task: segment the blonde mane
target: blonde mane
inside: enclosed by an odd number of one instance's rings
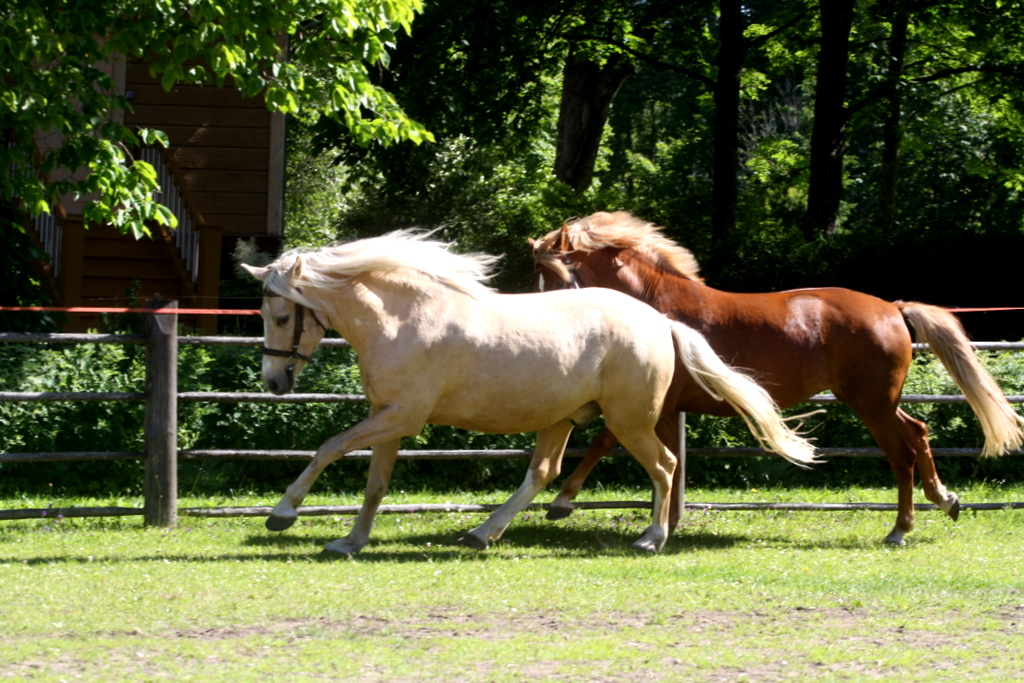
[[[428,239],[433,234],[406,229],[394,231],[381,236],[326,246],[313,251],[292,250],[283,254],[269,266],[270,272],[265,281],[265,286],[271,290],[305,305],[311,305],[295,290],[304,286],[314,289],[330,290],[345,286],[346,281],[354,276],[375,271],[387,271],[390,277],[410,282],[416,277],[411,271],[449,285],[474,297],[493,292],[484,283],[493,276],[493,269],[500,257],[483,254],[456,254],[451,251],[452,244]],[[289,274],[298,265],[293,280]]]
[[[569,269],[559,257],[572,251],[591,252],[605,248],[632,249],[648,258],[659,267],[695,281],[701,282],[698,262],[691,252],[663,235],[660,228],[651,223],[642,220],[625,211],[612,212],[597,212],[587,217],[568,222],[560,229],[551,232],[533,243],[534,260],[551,269],[566,281],[571,279]]]

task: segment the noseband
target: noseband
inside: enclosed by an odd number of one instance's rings
[[[320,320],[314,311],[294,301],[295,307],[293,341],[291,350],[281,350],[273,349],[263,346],[261,350],[264,355],[288,358],[295,358],[305,361],[309,361],[311,356],[302,354],[298,351],[304,327],[304,317],[307,310],[319,327],[326,333],[328,329]],[[262,292],[265,298],[277,297],[282,295],[266,289]]]
[[[570,267],[569,271],[571,279],[569,285],[569,289],[580,289],[586,286],[579,274],[578,267]],[[568,267],[569,261],[568,257],[565,257],[564,262]]]

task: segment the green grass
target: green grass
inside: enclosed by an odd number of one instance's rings
[[[347,532],[351,517],[305,517],[283,534],[267,532],[259,518],[209,519],[185,517],[175,530],[144,529],[137,518],[0,522],[0,680],[182,681],[484,681],[799,680],[1002,681],[1019,679],[1024,667],[1024,585],[1019,564],[1024,541],[1024,511],[966,511],[956,524],[937,512],[922,512],[905,548],[890,548],[880,542],[893,523],[893,512],[692,512],[659,556],[638,555],[629,546],[647,524],[646,510],[582,511],[561,522],[547,522],[539,511],[523,513],[493,548],[481,553],[458,545],[457,537],[483,520],[480,514],[381,515],[369,546],[352,560],[331,560],[319,555],[323,544]],[[690,490],[690,501],[892,501],[895,492],[885,489]],[[966,502],[1024,501],[1024,486],[974,485],[959,491]],[[386,502],[501,502],[509,491],[480,496],[394,493]],[[182,500],[182,507],[274,503],[275,497],[249,497],[243,500]],[[93,505],[112,501],[6,500],[0,509],[66,504]],[[587,492],[591,499],[645,499],[646,490]],[[307,503],[358,503],[357,497],[318,495]]]

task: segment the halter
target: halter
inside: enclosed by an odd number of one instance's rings
[[[326,333],[328,328],[322,323],[314,311],[294,301],[295,307],[293,341],[291,350],[280,350],[268,348],[264,345],[261,349],[264,355],[288,358],[295,358],[305,361],[311,360],[309,355],[301,354],[298,350],[303,332],[305,314],[307,310],[318,326]],[[264,298],[278,297],[282,295],[264,288],[263,293]]]
[[[561,260],[569,272],[570,278],[568,285],[568,289],[579,289],[586,286],[579,275],[578,267],[573,265],[569,258],[568,254],[563,254]]]
[[[578,270],[570,260],[568,254],[562,254],[560,261],[566,266],[569,273],[569,280],[564,280],[558,279],[561,285],[558,289],[579,289],[587,286],[579,275]],[[545,267],[545,269],[554,273],[554,269]],[[543,274],[541,271],[540,276],[543,282]],[[541,291],[547,291],[545,288]]]
[[[567,255],[563,257],[563,263],[568,267],[570,275],[570,289],[580,289],[586,286],[579,274],[578,266],[574,267],[570,267],[570,261]]]

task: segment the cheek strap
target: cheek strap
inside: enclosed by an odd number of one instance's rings
[[[282,350],[274,349],[264,346],[260,349],[264,355],[289,358],[297,358],[304,361],[310,361],[310,355],[303,354],[298,351],[304,329],[304,317],[307,310],[319,327],[326,333],[328,329],[321,321],[314,311],[300,304],[295,303],[293,342],[290,350]],[[265,298],[275,297],[280,295],[265,289],[263,293]]]

